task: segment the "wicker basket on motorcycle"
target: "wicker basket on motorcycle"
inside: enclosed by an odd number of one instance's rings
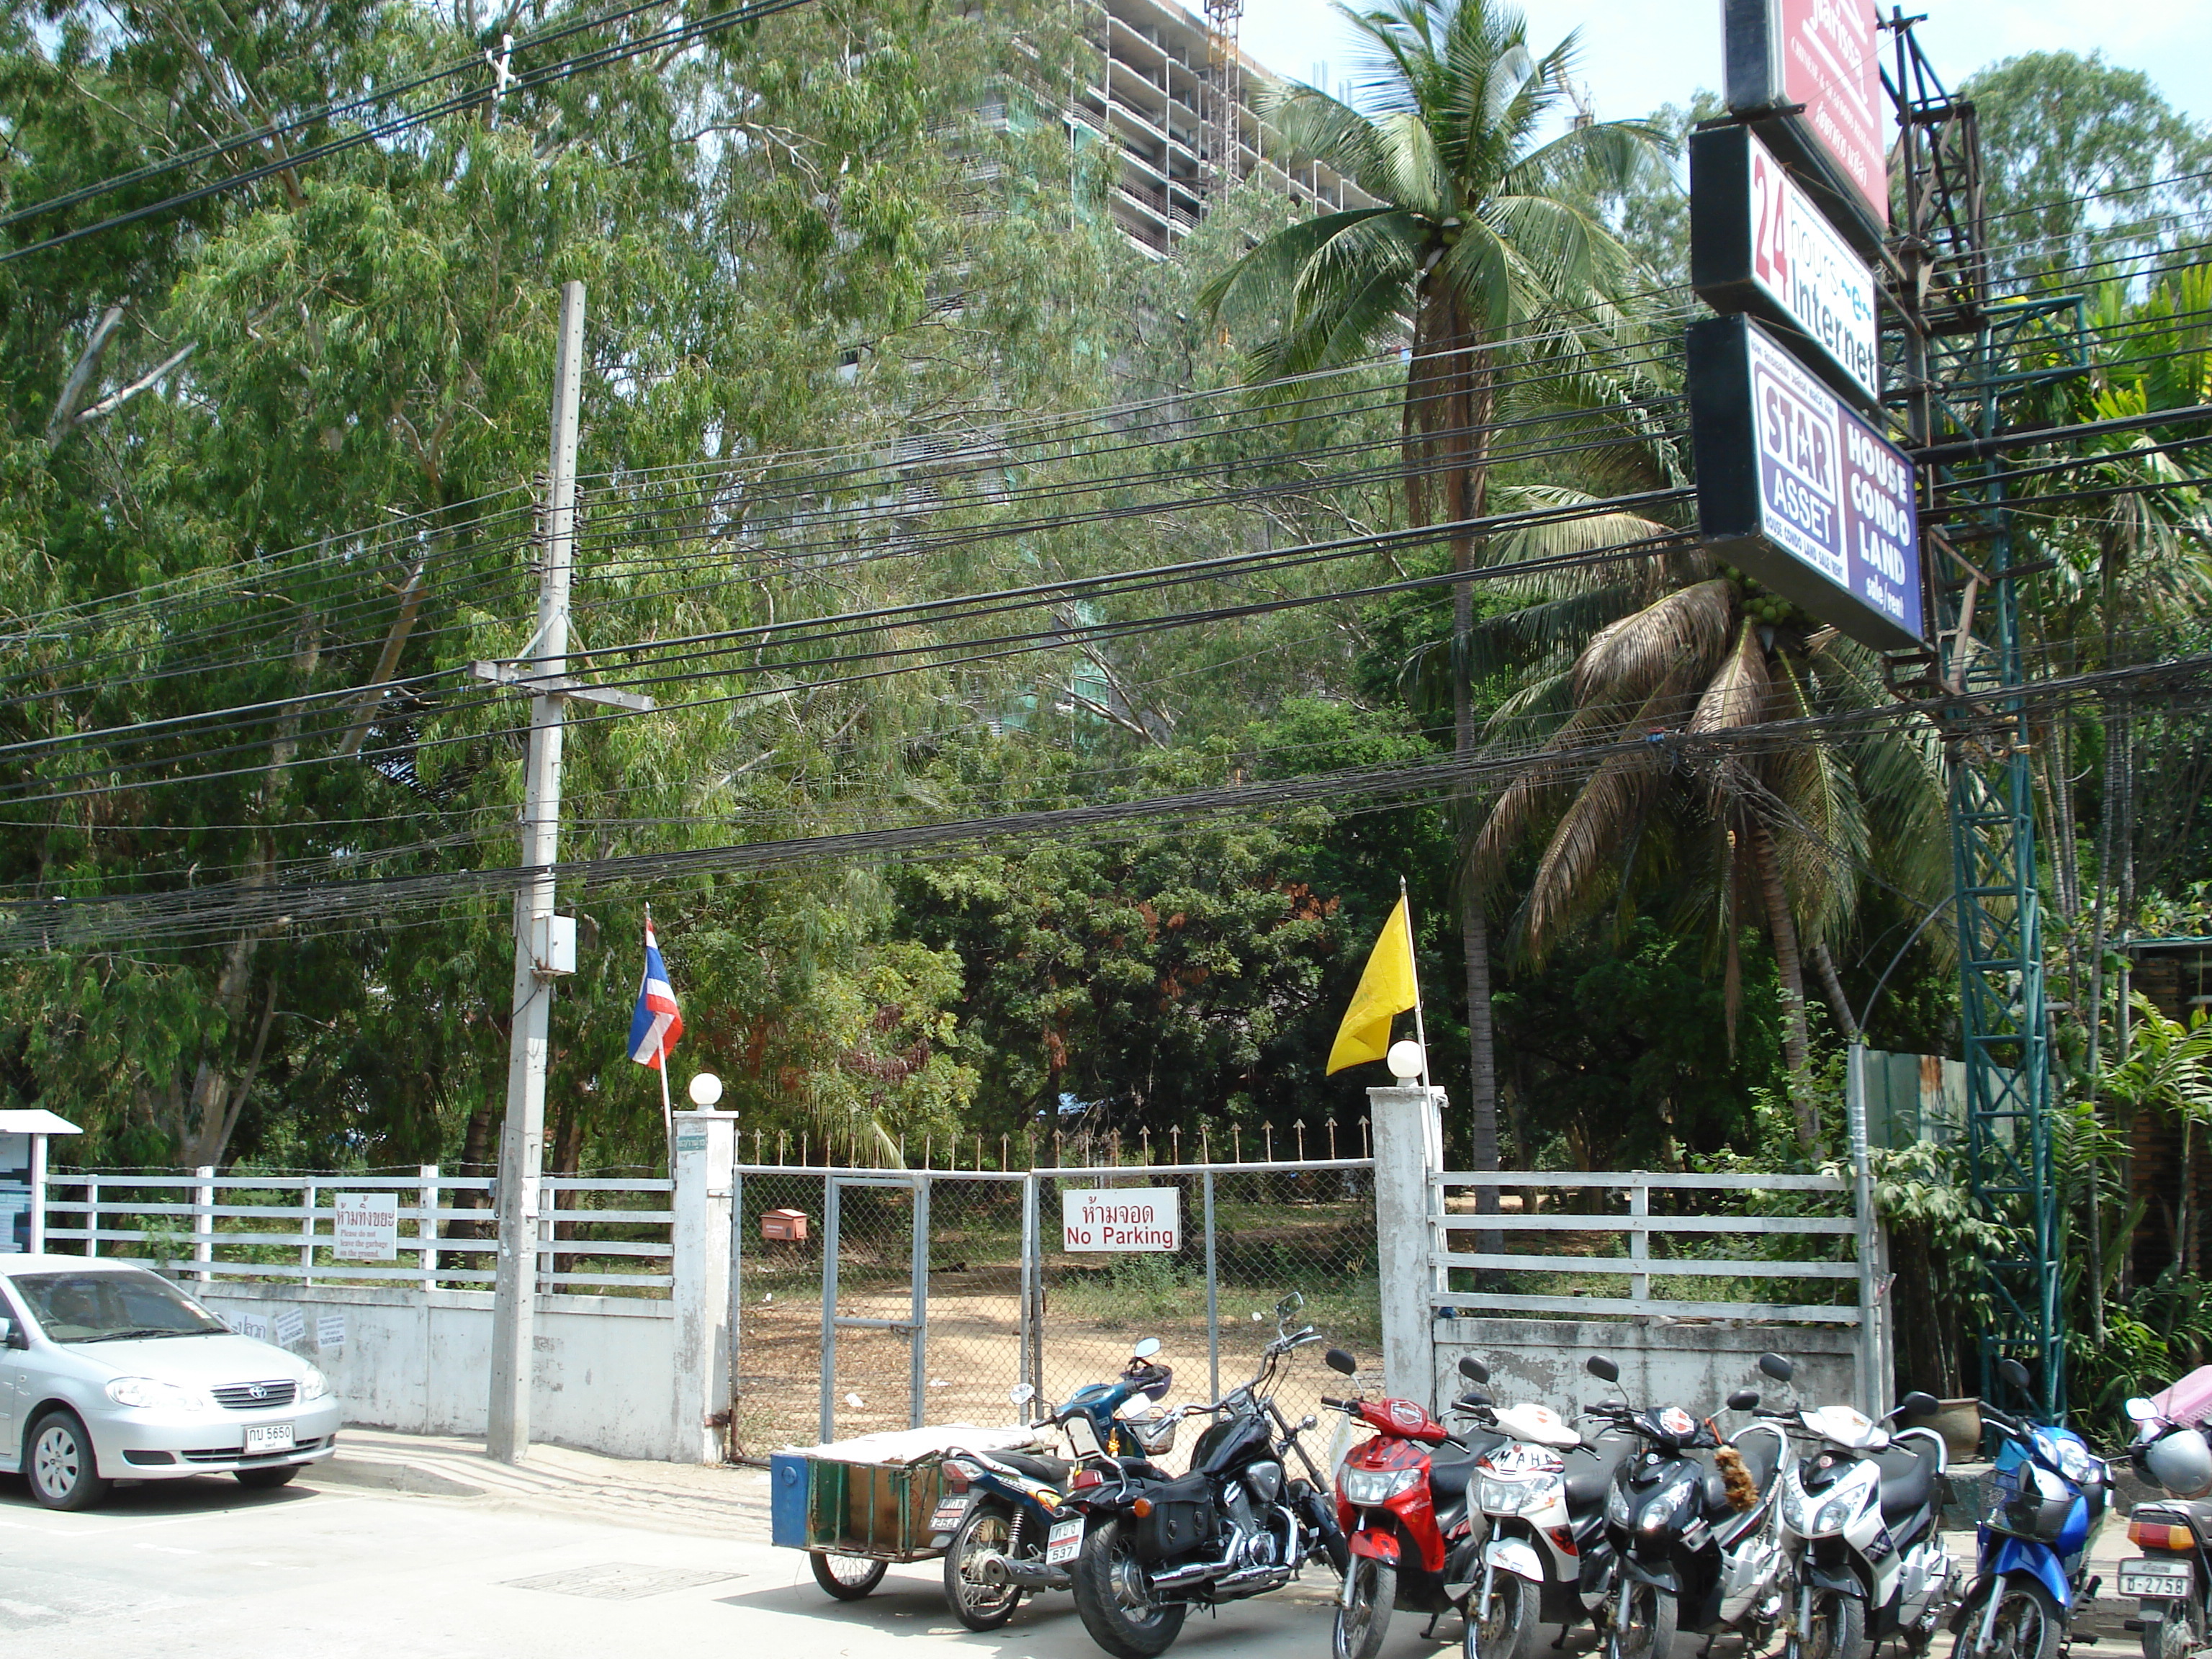
[[[1209,1481],[1202,1474],[1190,1474],[1152,1488],[1143,1501],[1150,1504],[1150,1514],[1135,1517],[1136,1530],[1132,1547],[1139,1559],[1158,1560],[1181,1555],[1212,1540],[1218,1527]]]
[[[2077,1495],[2055,1475],[2025,1461],[1994,1470],[1986,1482],[1986,1498],[1983,1520],[1992,1530],[2037,1541],[2056,1545],[2064,1529]]]

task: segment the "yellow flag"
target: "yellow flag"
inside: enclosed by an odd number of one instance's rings
[[[1415,1008],[1418,1000],[1407,902],[1401,894],[1373,949],[1333,1045],[1326,1069],[1328,1075],[1358,1064],[1384,1059],[1389,1045],[1393,1015]]]

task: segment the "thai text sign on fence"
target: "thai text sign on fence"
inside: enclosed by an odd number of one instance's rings
[[[389,1193],[340,1192],[333,1194],[334,1241],[333,1254],[338,1259],[354,1261],[392,1261],[397,1255],[398,1221],[397,1194]]]
[[[1181,1248],[1179,1188],[1062,1189],[1063,1245],[1069,1251],[1176,1251]]]
[[[1692,140],[1692,281],[1698,294],[1719,312],[1751,312],[1805,343],[1808,364],[1838,391],[1868,407],[1878,401],[1881,384],[1875,283],[1869,265],[1827,220],[1778,157],[1745,127],[1738,125],[1699,131]]]
[[[1707,547],[1814,616],[1875,649],[1906,649],[1922,644],[1923,615],[1914,469],[1909,459],[1820,382],[1796,358],[1756,325],[1740,316],[1705,319],[1688,330],[1688,367],[1701,535]]]

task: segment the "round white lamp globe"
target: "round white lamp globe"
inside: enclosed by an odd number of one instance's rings
[[[713,1107],[723,1095],[723,1084],[716,1074],[703,1072],[694,1075],[688,1086],[688,1096],[696,1106],[704,1109]]]
[[[1395,1078],[1402,1085],[1409,1085],[1418,1082],[1424,1072],[1424,1052],[1419,1043],[1409,1039],[1401,1041],[1392,1045],[1386,1056],[1386,1065]]]

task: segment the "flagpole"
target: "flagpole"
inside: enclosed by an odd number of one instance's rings
[[[1401,902],[1405,909],[1408,955],[1414,994],[1414,1011],[1416,1020],[1416,1039],[1422,1054],[1422,1086],[1425,1091],[1431,1087],[1422,1002],[1419,981],[1418,961],[1407,879],[1401,874]]]

